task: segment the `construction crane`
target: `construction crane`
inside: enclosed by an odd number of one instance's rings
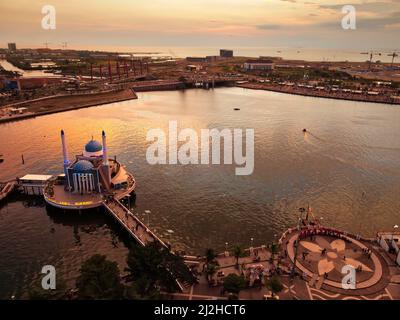
[[[362,52],[361,54],[365,55],[369,55],[369,57],[370,57],[368,61],[369,61],[369,71],[371,68],[372,60],[375,55],[377,55],[381,56],[383,54],[376,52],[371,51],[369,52]]]
[[[394,62],[395,58],[399,56],[400,55],[396,52],[392,52],[394,53],[387,55],[392,57],[391,66],[392,69]]]

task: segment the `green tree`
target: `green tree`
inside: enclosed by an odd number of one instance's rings
[[[267,290],[268,288],[271,292],[272,296],[282,291],[283,290],[283,286],[278,276],[274,275],[269,279],[267,280],[266,284]]]
[[[210,248],[208,248],[205,253],[206,261],[207,264],[213,262],[214,260],[217,256],[218,255],[216,255],[214,250]]]
[[[218,266],[214,264],[210,263],[211,264],[207,264],[206,267],[205,272],[208,283],[209,281],[210,283],[213,277],[217,271],[218,270]]]
[[[277,249],[279,249],[277,244],[276,243],[272,243],[271,246],[271,259],[273,263],[275,256],[275,254],[277,254],[279,250]]]
[[[240,246],[236,246],[233,248],[233,252],[235,259],[236,257],[236,268],[240,267],[239,266],[239,258],[244,256],[244,252],[242,248]]]
[[[127,262],[128,266],[127,270],[130,274],[129,278],[135,283],[139,293],[143,297],[154,295],[154,291],[158,291],[162,288],[169,292],[175,292],[178,288],[176,280],[178,280],[182,283],[194,284],[195,279],[193,275],[185,264],[183,258],[170,252],[168,249],[153,241],[144,247],[137,246],[132,247],[128,255]]]
[[[113,262],[106,259],[106,256],[97,254],[84,261],[80,269],[80,274],[76,282],[76,284],[78,291],[78,297],[82,299],[119,299],[123,298],[124,286],[121,284],[120,273],[116,262]]]
[[[56,289],[52,290],[52,289],[47,290],[43,289],[41,284],[42,278],[36,279],[32,286],[30,286],[28,292],[28,296],[30,300],[59,300],[66,299],[67,297],[67,287],[65,281],[57,275]]]
[[[161,299],[160,290],[159,292],[158,288],[153,287],[149,289],[147,289],[149,286],[147,278],[142,277],[144,278],[139,278],[129,286],[127,286],[125,295],[127,299],[136,300],[157,300]]]
[[[230,274],[226,277],[225,277],[223,285],[224,291],[238,295],[240,291],[244,289],[246,286],[246,281],[244,277],[236,274]]]

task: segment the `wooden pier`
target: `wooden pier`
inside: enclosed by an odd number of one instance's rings
[[[170,250],[170,247],[166,244],[159,238],[136,216],[118,200],[114,198],[107,198],[103,203],[104,206],[110,214],[112,214],[117,221],[143,246],[151,242],[158,242],[162,246]]]
[[[144,246],[152,242],[158,242],[162,246],[170,250],[171,250],[170,246],[165,243],[158,237],[127,208],[118,200],[112,197],[108,197],[103,203],[103,204],[106,209],[124,228],[140,245]],[[176,278],[176,282],[181,291],[184,292],[186,288],[186,284],[182,284]]]

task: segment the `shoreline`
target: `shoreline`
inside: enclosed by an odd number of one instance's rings
[[[279,86],[260,84],[246,83],[244,84],[237,84],[236,86],[244,89],[261,90],[281,93],[294,95],[298,95],[306,97],[322,98],[329,99],[350,101],[370,103],[375,103],[391,105],[400,105],[400,99],[396,100],[391,98],[387,98],[380,96],[370,96],[350,94],[346,96],[339,94],[330,92],[318,91],[314,90],[310,91],[291,87],[286,88]],[[389,101],[385,99],[392,99]]]
[[[28,111],[24,114],[8,117],[0,117],[0,124],[23,120],[40,116],[69,111],[112,103],[125,101],[134,99],[138,99],[136,93],[131,89],[121,89],[112,91],[89,94],[69,95],[47,97],[23,102],[19,103],[18,106],[28,106]],[[13,106],[11,105],[2,107],[2,109]],[[51,107],[46,110],[39,111],[47,107]]]

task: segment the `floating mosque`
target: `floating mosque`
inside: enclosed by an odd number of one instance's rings
[[[128,197],[134,192],[136,183],[134,178],[116,158],[111,159],[108,157],[106,133],[102,131],[102,144],[92,138],[85,146],[82,154],[76,155],[74,159],[70,160],[68,153],[65,133],[61,129],[61,138],[63,157],[63,174],[55,176],[48,180],[44,188],[43,194],[46,201],[49,205],[59,208],[77,210],[96,208],[102,206],[104,202],[110,199],[119,200],[123,198]]]

